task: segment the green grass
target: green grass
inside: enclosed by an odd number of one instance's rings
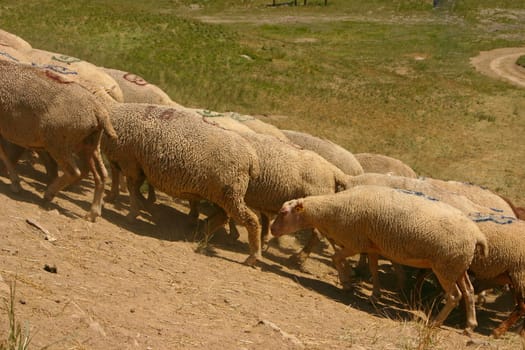
[[[22,329],[19,322],[18,323],[16,319],[15,308],[16,280],[10,283],[10,288],[9,299],[5,301],[5,305],[9,322],[9,327],[8,332],[7,339],[3,340],[0,340],[0,350],[27,350],[31,341],[31,337],[27,325]]]
[[[422,175],[475,182],[496,190],[524,206],[525,152],[519,152],[525,142],[522,137],[525,131],[525,90],[480,74],[469,63],[469,59],[480,51],[509,46],[524,46],[525,4],[509,0],[443,0],[438,9],[432,9],[432,1],[409,0],[329,1],[328,6],[322,5],[323,1],[309,0],[309,5],[269,7],[271,0],[168,0],[149,2],[132,0],[86,1],[26,1],[4,0],[0,5],[1,27],[22,37],[36,47],[75,56],[100,65],[132,71],[159,85],[176,101],[185,105],[221,111],[229,110],[252,114],[287,115],[285,119],[269,120],[280,127],[298,129],[329,138],[354,152],[375,152],[394,156],[406,162]]]
[[[521,66],[524,67],[525,67],[525,56],[520,56],[517,61],[516,63]]]

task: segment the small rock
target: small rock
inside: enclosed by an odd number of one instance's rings
[[[56,275],[57,271],[57,270],[56,266],[50,266],[47,264],[45,264],[44,269],[46,271],[51,273],[55,273]]]

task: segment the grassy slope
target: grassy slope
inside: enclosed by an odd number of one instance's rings
[[[413,166],[420,174],[440,178],[466,180],[485,185],[506,195],[524,206],[525,152],[517,152],[525,143],[521,136],[525,130],[525,90],[480,75],[470,66],[469,59],[480,51],[499,47],[524,45],[525,6],[512,1],[483,0],[445,1],[441,9],[432,9],[430,1],[329,1],[329,7],[319,6],[323,1],[309,0],[309,6],[271,8],[271,0],[157,1],[153,2],[116,0],[106,1],[24,1],[4,0],[0,5],[1,28],[20,35],[34,46],[79,57],[97,64],[133,71],[160,85],[177,101],[185,105],[258,114],[278,114],[290,117],[273,121],[280,127],[297,129],[328,137],[355,152],[378,152],[398,157]],[[203,16],[215,21],[229,19],[220,23],[200,22]]]

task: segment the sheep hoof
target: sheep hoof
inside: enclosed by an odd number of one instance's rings
[[[104,197],[104,201],[108,203],[113,203],[117,200],[116,199],[117,196],[113,194],[109,194]]]
[[[20,183],[18,182],[13,182],[10,186],[12,192],[15,193],[20,193],[22,189]]]
[[[95,222],[97,217],[101,215],[100,214],[93,212],[89,212],[84,216],[84,220],[85,219],[91,222]]]
[[[344,281],[346,282],[341,282],[342,288],[345,291],[349,291],[353,290],[353,286],[351,282],[349,281]]]
[[[499,327],[495,329],[494,329],[492,333],[492,336],[496,339],[500,338],[505,332],[504,330],[500,329],[500,327]]]
[[[377,304],[379,302],[380,298],[380,294],[377,294],[379,295],[373,293],[368,299],[368,302],[372,304]]]
[[[137,215],[130,213],[127,215],[126,216],[126,221],[129,223],[133,223],[135,222],[138,215]]]
[[[308,257],[307,255],[302,252],[300,252],[291,255],[288,260],[294,265],[300,267],[304,267],[306,261]]]
[[[244,262],[245,265],[252,267],[256,267],[256,264],[259,259],[254,255],[250,255]]]

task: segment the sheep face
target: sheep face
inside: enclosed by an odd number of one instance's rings
[[[271,226],[271,231],[273,235],[277,237],[283,235],[288,234],[292,234],[298,231],[303,229],[310,228],[305,218],[304,213],[304,203],[302,199],[296,199],[284,203],[279,212],[277,217]]]

